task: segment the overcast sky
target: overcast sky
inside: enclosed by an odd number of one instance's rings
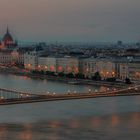
[[[128,41],[136,41],[140,40],[140,0],[0,0],[0,34],[1,38],[7,25],[8,25],[12,32],[19,40],[30,41],[98,41],[96,42],[121,40]]]

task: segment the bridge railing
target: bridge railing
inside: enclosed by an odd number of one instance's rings
[[[17,100],[32,99],[48,98],[57,97],[62,97],[62,96],[66,97],[66,95],[73,96],[81,95],[96,94],[96,95],[99,94],[123,94],[127,93],[125,94],[134,93],[140,93],[140,85],[135,85],[137,86],[130,87],[124,88],[126,89],[121,89],[112,91],[108,91],[101,93],[103,92],[98,92],[82,93],[71,93],[70,95],[67,93],[63,94],[59,94],[53,95],[53,92],[51,95],[37,94],[33,94],[25,92],[21,92],[14,90],[10,90],[2,88],[0,88],[0,101],[7,100]]]
[[[0,100],[4,100],[17,99],[33,98],[40,96],[38,95],[24,92],[20,92],[13,90],[9,90],[0,88]]]

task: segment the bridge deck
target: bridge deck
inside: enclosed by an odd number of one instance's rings
[[[117,90],[115,91],[111,91],[103,93],[102,92],[98,93],[72,93],[67,94],[45,95],[39,95],[33,94],[22,92],[18,92],[13,90],[1,89],[0,90],[0,105],[7,105],[18,104],[29,103],[40,102],[51,101],[66,100],[79,99],[92,98],[107,97],[124,96],[133,96],[140,95],[140,85],[136,86],[130,87],[126,89]]]

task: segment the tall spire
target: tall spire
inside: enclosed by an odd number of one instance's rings
[[[9,27],[7,25],[7,34],[9,34]]]
[[[13,39],[9,31],[8,25],[7,27],[6,34],[4,35],[3,40],[5,42],[12,42],[13,40]]]

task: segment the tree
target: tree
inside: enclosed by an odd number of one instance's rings
[[[76,75],[75,73],[75,77],[79,79],[84,79],[85,78],[84,74],[80,73],[77,73]]]
[[[116,80],[116,78],[114,77],[109,77],[111,78],[107,78],[106,81],[111,82],[115,82]]]
[[[44,71],[42,70],[41,69],[40,74],[44,75]]]
[[[60,72],[59,74],[58,72],[58,76],[63,77],[65,76],[65,73],[64,72]]]
[[[45,74],[49,76],[54,76],[55,74],[55,72],[50,71],[46,71]]]
[[[92,80],[100,81],[101,79],[100,73],[98,72],[99,71],[95,72],[94,77],[93,75]]]
[[[69,78],[74,78],[74,74],[73,73],[69,73],[65,75]]]
[[[130,79],[127,77],[125,79],[125,83],[127,84],[131,84],[132,83]]]

